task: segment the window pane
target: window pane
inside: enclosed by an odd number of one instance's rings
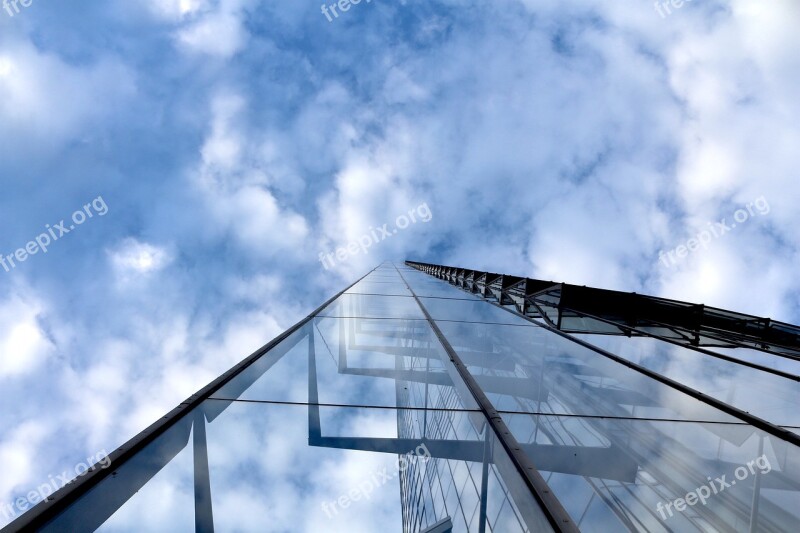
[[[778,425],[800,426],[800,412],[797,408],[797,402],[800,397],[800,383],[775,375],[652,338],[644,337],[628,337],[576,334],[575,336],[695,389]]]
[[[733,417],[641,373],[546,329],[533,325],[526,327],[490,324],[470,324],[450,322],[437,322],[442,331],[497,409],[510,411],[709,421],[736,421]]]
[[[372,318],[410,318],[425,319],[415,299],[399,296],[382,296],[355,294],[343,294],[319,313],[319,316]]]
[[[445,409],[478,409],[476,405],[427,322],[422,320],[369,319],[320,317],[266,354],[212,396],[219,399],[229,399],[397,407],[427,407]],[[314,351],[309,355],[308,331],[314,330]],[[310,363],[316,371],[309,375]]]
[[[796,481],[800,455],[798,448],[745,424],[730,424],[628,420],[506,413],[502,416],[559,499],[583,531],[748,531],[752,520],[755,525],[754,531],[794,531],[799,520],[800,485]]]

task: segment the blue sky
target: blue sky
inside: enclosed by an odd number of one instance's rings
[[[107,208],[6,272],[0,267],[0,503],[101,448],[110,451],[381,261],[414,259],[696,301],[799,323],[797,271],[800,220],[796,149],[800,142],[800,32],[800,4],[794,1],[694,1],[662,18],[651,2],[406,0],[361,2],[329,23],[318,2],[239,0],[161,0],[86,2],[35,1],[12,16],[0,10],[0,253],[8,257],[46,231],[100,197]],[[318,259],[423,205],[432,215],[371,244],[368,253],[350,253],[326,270]],[[750,210],[746,220],[668,267],[659,261],[659,252],[674,250],[715,223],[758,201],[769,209]]]

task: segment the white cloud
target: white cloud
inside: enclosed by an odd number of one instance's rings
[[[179,36],[180,42],[193,51],[198,51],[214,56],[225,58],[229,57],[241,49],[245,41],[245,31],[242,27],[241,21],[236,14],[223,12],[211,15],[185,29],[180,31]]]
[[[222,59],[228,59],[241,50],[249,39],[249,35],[243,24],[244,10],[253,4],[253,0],[149,0],[147,6],[152,14],[174,25],[173,37],[180,48],[188,52],[210,56]]]
[[[3,466],[3,474],[0,478],[0,499],[1,505],[11,500],[12,491],[17,490],[25,483],[33,484],[40,480],[34,479],[34,467],[37,456],[37,447],[49,433],[44,424],[39,421],[27,421],[10,431],[5,432],[0,441],[0,462]],[[0,524],[4,523],[3,515],[0,515]]]
[[[3,55],[0,59],[0,77],[5,77],[11,74],[14,67],[14,65],[9,57]]]
[[[241,161],[244,140],[235,127],[235,121],[237,117],[245,108],[246,102],[238,95],[227,92],[221,94],[212,101],[212,115],[211,134],[206,140],[201,151],[204,164],[208,166],[226,170],[234,169]]]
[[[46,359],[54,353],[55,347],[39,326],[38,317],[43,311],[41,304],[16,296],[0,305],[0,379],[7,378],[14,378],[34,372]]]
[[[208,0],[149,0],[149,8],[157,15],[172,20],[178,20],[196,13],[208,7]]]
[[[0,58],[0,92],[3,96],[0,100],[0,133],[9,141],[28,138],[37,141],[36,147],[41,148],[57,141],[63,141],[76,134],[89,124],[107,117],[116,107],[124,105],[136,92],[134,76],[128,68],[115,59],[105,58],[86,66],[79,67],[68,63],[56,54],[39,50],[32,43],[16,41],[6,45]]]
[[[252,3],[248,0],[220,0],[214,8],[208,10],[187,25],[178,30],[177,37],[180,44],[190,51],[197,52],[224,59],[229,58],[241,50],[247,42],[249,35],[243,24],[244,9],[247,4]]]
[[[211,130],[201,150],[202,162],[198,170],[192,177],[192,183],[201,194],[213,219],[212,234],[232,233],[241,248],[256,256],[271,255],[278,249],[285,253],[297,254],[302,250],[309,231],[308,225],[304,217],[286,206],[281,206],[269,186],[269,180],[264,174],[269,168],[269,164],[257,165],[264,154],[262,141],[249,139],[243,131],[242,116],[247,110],[247,101],[232,91],[221,91],[211,101]]]
[[[132,275],[144,275],[162,270],[172,261],[172,254],[165,248],[156,246],[145,242],[141,242],[134,238],[127,238],[113,250],[109,251],[110,260],[120,278],[125,279]]]

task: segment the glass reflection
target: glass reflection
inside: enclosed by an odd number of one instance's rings
[[[212,395],[213,398],[349,405],[398,407],[422,407],[445,409],[477,409],[477,405],[461,383],[444,350],[427,322],[423,320],[370,319],[317,317],[309,325],[291,336]],[[308,339],[310,330],[314,333],[311,346]]]
[[[399,296],[388,296],[357,294],[343,294],[320,312],[318,316],[373,318],[396,318],[425,319],[414,298]]]
[[[385,531],[422,531],[438,522],[447,521],[455,532],[501,531],[505,532],[552,531],[483,417],[474,412],[311,406],[208,400],[186,416],[184,420],[114,472],[47,526],[45,531],[86,531],[92,522],[103,531],[225,531],[372,531],[378,525]],[[176,505],[163,522],[155,522],[146,514],[166,507],[168,502]]]
[[[710,350],[718,353],[778,370],[792,374],[796,376],[800,376],[800,360],[792,359],[771,353],[744,347],[732,348],[716,347]]]
[[[411,296],[410,292],[404,284],[400,281],[395,282],[383,281],[369,281],[365,280],[355,284],[355,285],[346,291],[346,294],[369,294],[386,295]]]
[[[503,417],[516,437],[536,460],[537,467],[559,499],[583,531],[794,531],[799,521],[800,485],[797,481],[800,452],[798,448],[745,424],[728,424],[631,420],[504,413]]]
[[[445,320],[484,323],[509,324],[524,326],[532,325],[528,320],[482,300],[476,301],[430,298],[419,298],[434,320]]]
[[[797,408],[797,402],[800,397],[800,383],[783,377],[728,361],[652,338],[572,334],[584,340],[695,389],[706,393],[726,403],[765,419],[777,425],[800,426],[800,413]]]
[[[739,421],[702,402],[555,333],[534,325],[523,327],[493,324],[467,324],[441,321],[436,323],[498,410],[523,412],[710,421]]]

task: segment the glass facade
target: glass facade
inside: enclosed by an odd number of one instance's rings
[[[656,299],[647,317],[618,316],[618,301],[579,297],[566,286],[540,288],[544,282],[416,264],[384,263],[112,455],[109,469],[97,468],[7,526],[4,531],[392,531],[415,532],[668,531],[796,531],[800,522],[800,422],[796,413],[800,392],[797,368],[800,352],[788,340],[792,326],[781,325],[781,343],[755,342],[750,334],[721,326],[729,319],[749,331],[760,326],[741,315],[713,309],[714,324],[689,327],[682,304]],[[662,312],[662,303],[676,309],[674,320]]]

